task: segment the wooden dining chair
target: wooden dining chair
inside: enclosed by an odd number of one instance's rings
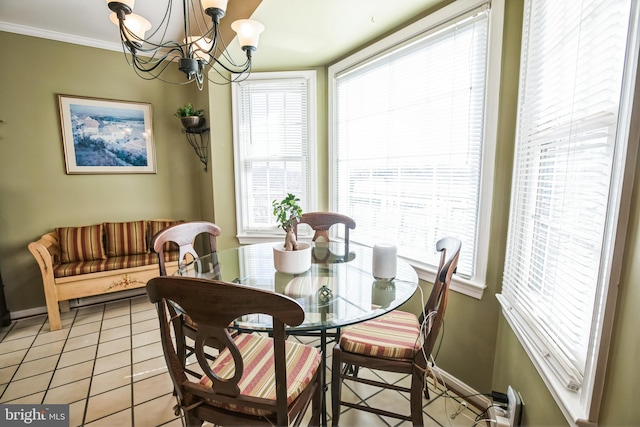
[[[325,242],[328,244],[331,240],[329,234],[329,229],[335,225],[340,224],[344,224],[344,255],[338,255],[344,258],[343,261],[347,261],[349,254],[349,231],[356,227],[355,220],[348,216],[331,212],[309,212],[301,215],[301,218],[294,225],[294,233],[298,238],[298,224],[307,224],[315,232],[311,240],[316,243]],[[332,254],[328,245],[325,251],[324,248],[321,256],[319,251],[312,251],[313,261],[318,263],[327,262]]]
[[[158,232],[152,237],[150,247],[158,254],[159,262],[160,275],[164,276],[167,275],[166,266],[166,262],[177,257],[178,263],[178,268],[182,268],[186,260],[191,260],[199,257],[198,252],[194,249],[194,244],[197,236],[203,234],[207,236],[209,248],[206,249],[214,254],[217,250],[216,238],[221,234],[221,229],[214,223],[203,221],[194,221],[192,222],[184,222],[173,225]]]
[[[158,255],[160,276],[167,276],[166,262],[178,260],[178,269],[182,268],[186,261],[197,259],[199,255],[194,246],[197,237],[201,235],[205,236],[209,247],[205,249],[211,253],[217,253],[217,244],[216,239],[221,233],[221,229],[214,223],[203,221],[196,221],[192,222],[184,222],[173,225],[158,232],[151,239],[151,247]],[[194,347],[188,344],[186,338],[195,341],[197,329],[197,324],[187,316],[182,315],[173,311],[172,315],[177,316],[183,327],[177,331],[179,340],[177,346],[182,366],[186,366],[186,360],[194,352]],[[219,267],[216,263],[213,270],[219,272]]]
[[[176,392],[177,401],[176,412],[181,411],[187,426],[200,426],[205,421],[218,425],[274,426],[299,425],[308,407],[312,408],[310,425],[319,426],[321,398],[321,352],[316,348],[286,340],[285,325],[296,326],[304,321],[304,312],[300,304],[291,298],[267,290],[257,289],[226,282],[179,276],[162,276],[150,280],[147,285],[147,293],[151,302],[156,304],[164,355]],[[196,354],[199,366],[204,374],[200,380],[193,380],[184,369],[175,345],[174,337],[181,326],[171,314],[169,308],[176,305],[198,324],[196,335]],[[242,334],[232,337],[227,327],[234,319],[254,314],[265,314],[273,317],[273,331],[270,337],[259,334]],[[212,362],[205,357],[211,342],[221,342],[223,346],[217,358]]]
[[[343,328],[339,341],[333,349],[332,374],[332,426],[338,426],[341,406],[345,406],[389,417],[410,421],[415,426],[423,426],[422,407],[422,394],[429,398],[426,381],[429,370],[430,357],[444,317],[451,278],[457,266],[461,245],[461,241],[453,237],[445,237],[437,242],[437,250],[441,252],[441,258],[434,285],[423,311],[419,317],[411,313],[395,310],[378,318]],[[410,416],[340,400],[343,380],[349,380],[383,388],[389,388],[410,394]],[[356,372],[359,367],[392,372],[411,374],[411,387],[403,387],[358,377]]]

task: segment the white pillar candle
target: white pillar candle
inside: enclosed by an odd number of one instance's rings
[[[395,245],[384,243],[374,245],[373,249],[372,272],[374,277],[378,280],[392,280],[396,277],[397,263],[397,249]]]

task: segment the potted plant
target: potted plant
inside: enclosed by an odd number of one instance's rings
[[[188,129],[193,128],[198,128],[204,126],[205,118],[203,117],[204,111],[203,109],[195,109],[191,103],[187,103],[182,107],[178,108],[175,114],[175,116],[180,118],[183,126]]]
[[[297,241],[294,231],[295,222],[299,220],[302,214],[302,209],[297,202],[301,201],[294,195],[289,192],[286,197],[280,201],[276,200],[272,201],[273,212],[279,227],[286,232],[284,244],[280,243],[274,246],[274,263],[276,270],[284,273],[295,274],[303,273],[309,269],[311,264],[311,244]]]

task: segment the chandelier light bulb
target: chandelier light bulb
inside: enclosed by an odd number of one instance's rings
[[[257,21],[248,19],[241,19],[233,22],[231,27],[237,34],[239,43],[242,48],[246,50],[247,48],[254,50],[257,48],[260,34],[265,30],[264,25]]]

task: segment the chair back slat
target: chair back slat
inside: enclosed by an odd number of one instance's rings
[[[307,224],[316,232],[311,240],[315,242],[319,238],[323,237],[326,241],[330,241],[328,231],[334,224],[344,224],[345,242],[349,243],[349,230],[355,228],[356,224],[354,220],[348,216],[331,212],[309,212],[303,214],[298,222],[298,223],[294,225],[294,231],[297,238],[297,224]]]

